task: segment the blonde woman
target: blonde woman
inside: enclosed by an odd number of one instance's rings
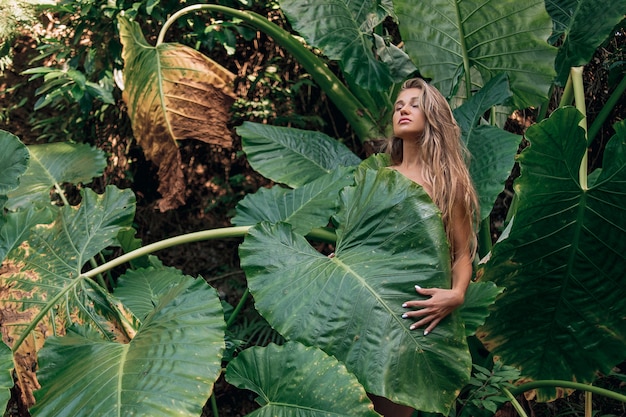
[[[438,90],[419,78],[413,78],[404,83],[394,105],[393,118],[393,137],[388,140],[385,151],[391,155],[392,168],[423,187],[440,210],[445,230],[451,247],[452,269],[452,284],[450,289],[416,287],[416,291],[427,299],[406,301],[403,305],[407,310],[403,318],[416,320],[409,329],[423,329],[424,336],[432,332],[442,319],[463,304],[466,290],[472,277],[472,263],[476,247],[476,232],[478,220],[478,208],[477,197],[469,175],[465,159],[467,152],[460,138],[460,130],[445,99]],[[410,417],[413,412],[412,408],[395,404],[384,398],[372,396],[376,411],[387,417]]]

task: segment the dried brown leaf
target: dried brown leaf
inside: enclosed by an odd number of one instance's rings
[[[186,139],[194,139],[222,147],[231,147],[231,133],[228,127],[229,110],[236,97],[231,88],[235,75],[196,50],[179,44],[161,44],[155,47],[148,45],[136,24],[121,19],[121,31],[124,48],[123,55],[125,62],[125,90],[123,95],[132,122],[134,135],[148,158],[159,167],[158,173],[160,181],[159,191],[163,197],[158,203],[159,210],[164,211],[183,205],[185,201],[185,180],[181,166],[181,160],[176,141]]]

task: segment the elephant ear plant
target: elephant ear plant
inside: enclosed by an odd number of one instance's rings
[[[73,206],[66,200],[61,183],[88,183],[102,172],[105,159],[100,151],[86,146],[63,144],[23,146],[13,134],[1,132],[0,194],[4,214],[0,218],[0,310],[4,343],[12,350],[0,352],[0,366],[6,379],[11,367],[33,415],[199,415],[210,396],[214,416],[219,412],[212,389],[224,366],[228,383],[258,393],[258,416],[376,415],[365,393],[372,392],[424,411],[453,415],[458,396],[473,379],[469,340],[502,359],[497,368],[531,382],[517,387],[498,385],[516,407],[515,395],[538,387],[540,400],[555,399],[560,387],[600,392],[624,401],[624,397],[592,386],[596,378],[623,360],[625,333],[623,321],[626,260],[623,179],[626,166],[624,121],[617,124],[600,169],[587,174],[586,149],[606,112],[602,111],[587,133],[580,68],[572,69],[558,110],[525,132],[530,145],[517,157],[522,173],[515,183],[516,200],[506,232],[492,247],[490,239],[481,240],[480,249],[485,255],[463,305],[425,338],[400,319],[402,301],[416,296],[412,286],[450,286],[450,262],[439,213],[422,189],[390,169],[384,155],[361,160],[337,140],[320,133],[247,122],[236,128],[251,166],[278,185],[247,196],[238,205],[233,227],[196,232],[142,247],[133,239],[134,195],[110,185],[100,195],[82,184],[80,202]],[[199,10],[218,12],[267,33],[301,64],[345,116],[362,142],[382,136],[389,114],[392,85],[419,70],[449,97],[471,155],[470,170],[480,197],[482,219],[486,220],[511,171],[521,137],[499,128],[501,110],[536,105],[546,114],[549,89],[561,87],[564,66],[580,66],[589,59],[588,49],[599,47],[611,27],[622,19],[626,1],[601,0],[602,24],[590,25],[593,0],[537,2],[526,6],[512,0],[419,3],[406,0],[361,3],[331,0],[322,7],[316,1],[280,1],[286,16],[308,45],[259,15],[207,3],[182,9],[165,24],[154,47],[146,42],[137,23],[122,17],[119,22],[126,66],[125,95],[139,142],[149,144],[148,155],[169,154],[162,161],[177,162],[175,141],[193,134],[181,131],[179,117],[195,115],[185,109],[223,102],[196,90],[213,82],[230,97],[227,72],[206,73],[202,68],[218,68],[207,58],[163,41],[165,31],[180,15]],[[227,317],[214,289],[201,277],[189,277],[148,255],[170,245],[244,235],[239,255],[249,283],[241,303]],[[227,332],[250,293],[257,310],[288,341],[282,346],[252,347],[226,363]],[[405,47],[401,51],[381,35],[386,18],[396,21]],[[179,177],[162,179],[164,197],[175,205],[180,202],[167,184],[182,184]],[[333,244],[334,256],[313,249],[312,240]],[[338,62],[342,79],[328,69],[326,59]],[[606,107],[626,89],[622,80]],[[107,258],[103,251],[112,249],[126,253]],[[485,374],[493,364],[474,368]],[[124,264],[119,277],[111,272]]]
[[[375,415],[364,391],[379,393],[420,408],[447,411],[468,377],[471,363],[465,339],[464,320],[457,314],[442,324],[439,333],[427,337],[408,330],[408,323],[400,318],[402,301],[411,296],[414,281],[425,285],[449,285],[448,251],[438,211],[421,189],[392,170],[372,170],[385,164],[382,160],[367,161],[361,168],[338,166],[326,175],[329,181],[314,180],[294,190],[302,194],[259,194],[257,198],[274,202],[272,213],[275,222],[252,220],[259,225],[200,232],[140,248],[84,272],[85,264],[96,264],[103,249],[122,245],[131,226],[134,203],[133,193],[110,186],[100,196],[85,186],[80,203],[73,207],[62,196],[57,181],[72,182],[74,173],[98,175],[100,151],[81,145],[36,145],[25,148],[17,138],[3,131],[1,141],[16,150],[9,172],[25,171],[21,185],[8,185],[6,207],[15,207],[2,218],[5,256],[1,273],[4,341],[12,348],[15,373],[35,415],[83,415],[108,410],[117,414],[168,415],[199,415],[221,371],[225,344],[224,311],[215,291],[201,278],[191,278],[151,257],[144,267],[132,267],[113,280],[110,270],[161,248],[189,241],[247,234],[240,253],[258,309],[290,340],[282,350],[271,346],[242,352],[227,366],[226,379],[243,388],[254,388],[263,400],[259,414],[279,409],[286,415],[294,415],[304,408],[332,411],[344,409],[344,415]],[[294,214],[309,203],[330,214],[338,226],[336,256],[331,258],[314,251],[303,234],[334,241],[333,233],[317,228],[327,222],[315,214]],[[469,322],[474,329],[481,324],[496,293],[494,285],[475,285],[472,290],[481,294]],[[297,386],[308,368],[320,378],[315,385],[330,390],[321,398],[317,389],[289,393],[280,386]],[[42,191],[51,180],[62,204],[42,204]],[[397,341],[377,333],[391,326],[398,335]],[[328,189],[334,189],[335,198],[313,202]],[[339,147],[340,160],[354,160],[346,147]],[[419,398],[410,395],[413,388],[433,393]],[[439,373],[419,372],[416,362]],[[291,314],[298,304],[310,313]],[[316,227],[292,227],[286,220]],[[275,305],[277,291],[286,305]],[[415,281],[414,270],[423,271],[422,278]],[[360,293],[359,311],[352,301]],[[76,172],[61,172],[76,163]],[[399,371],[400,379],[385,376]],[[309,152],[320,141],[309,142]],[[266,281],[273,272],[279,279]],[[32,201],[20,207],[16,201]]]

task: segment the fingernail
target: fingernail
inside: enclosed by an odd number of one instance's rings
[[[427,331],[426,329],[423,334],[425,336],[427,336],[429,333],[428,329]]]
[[[411,325],[409,328],[410,330],[414,330],[415,329],[415,325]]]
[[[404,319],[406,319],[408,316],[405,312],[401,317]]]
[[[421,288],[419,285],[415,285],[415,289],[418,290],[422,289]]]
[[[407,306],[406,302],[405,304],[404,302],[402,305],[403,308],[406,308]]]

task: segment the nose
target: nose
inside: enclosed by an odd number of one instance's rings
[[[405,104],[401,106],[400,111],[401,114],[408,114],[409,112],[408,104]]]

